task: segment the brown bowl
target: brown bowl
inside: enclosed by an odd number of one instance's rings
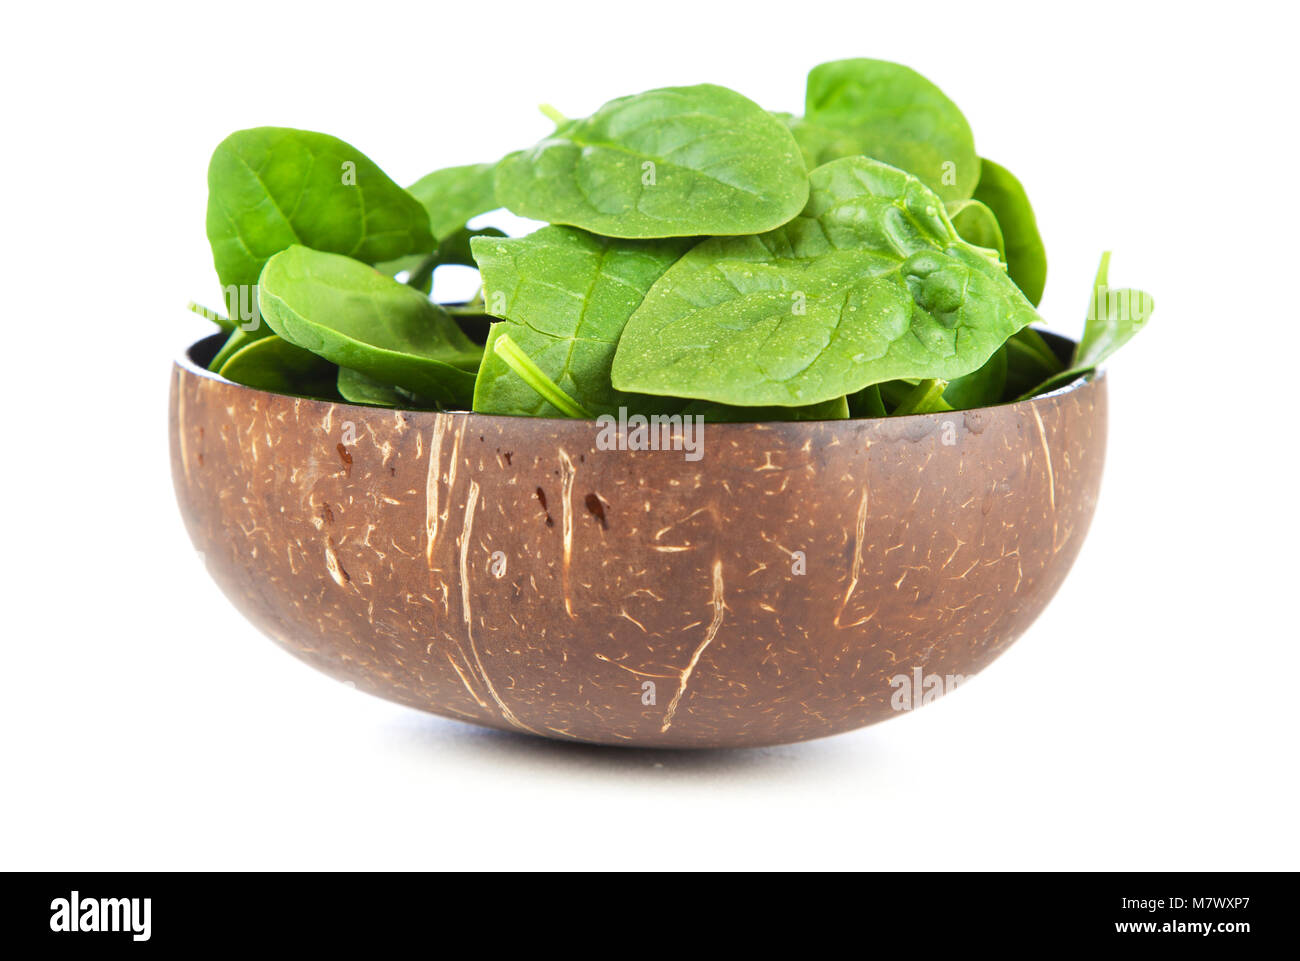
[[[1084,539],[1098,494],[1107,432],[1104,379],[1086,379],[1030,401],[977,410],[876,420],[706,425],[702,460],[689,461],[681,450],[603,450],[592,422],[390,410],[294,398],[235,385],[201,368],[217,342],[209,337],[175,365],[170,393],[173,479],[187,529],[220,587],[254,624],[300,659],[371,694],[446,716],[499,728],[604,744],[671,747],[755,746],[816,738],[873,723],[930,700],[983,668],[1022,634],[1059,588]]]

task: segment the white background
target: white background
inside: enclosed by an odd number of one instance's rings
[[[0,868],[116,868],[1292,868],[1300,867],[1297,832],[1296,421],[1296,70],[1294,5],[1089,4],[1076,15],[1044,3],[657,3],[303,4],[16,6],[6,11],[0,197],[4,273],[3,598],[0,716]],[[219,301],[203,227],[207,156],[235,128],[271,123],[330,131],[358,146],[403,184],[440,166],[493,159],[548,132],[537,101],[580,116],[612,97],[660,85],[710,81],[732,86],[772,109],[799,111],[807,69],[850,55],[900,60],[930,76],[966,111],[981,152],[1014,168],[1033,196],[1051,259],[1044,313],[1056,329],[1077,333],[1100,251],[1114,249],[1111,282],[1154,292],[1155,319],[1111,364],[1111,443],[1099,514],[1073,573],[1046,613],[998,663],[954,695],[910,716],[824,741],[765,750],[690,754],[583,748],[479,730],[370,699],[304,667],[253,630],[210,583],[179,522],[167,463],[166,400],[170,358],[207,325],[183,312],[186,300]]]

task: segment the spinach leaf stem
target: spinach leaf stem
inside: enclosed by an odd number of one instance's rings
[[[495,339],[494,351],[524,382],[549,403],[569,417],[592,420],[594,416],[559,388],[508,335],[502,334]]]
[[[906,396],[893,412],[893,416],[947,411],[953,409],[943,399],[943,394],[948,385],[948,381],[941,379],[926,379],[917,384]]]

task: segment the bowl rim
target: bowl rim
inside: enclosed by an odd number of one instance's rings
[[[407,415],[462,415],[479,419],[571,424],[596,424],[596,420],[492,414],[470,411],[443,411],[387,407],[283,393],[243,385],[225,378],[194,359],[194,351],[209,342],[217,343],[230,335],[225,331],[216,331],[191,342],[173,357],[173,366],[193,376],[250,393],[366,411],[376,411]],[[792,425],[843,424],[886,422],[899,425],[914,420],[970,413],[975,411],[1034,405],[1080,391],[1103,382],[1106,375],[1105,367],[1097,367],[1076,377],[1058,388],[1026,399],[973,408],[872,418],[854,418],[826,420],[803,420],[719,422],[710,424],[710,428]],[[1077,341],[1053,331],[1038,329],[1039,333],[1049,340],[1075,345]]]

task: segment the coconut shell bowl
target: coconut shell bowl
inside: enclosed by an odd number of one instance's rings
[[[184,522],[211,575],[238,609],[275,642],[315,668],[379,697],[450,718],[557,739],[637,747],[706,748],[769,745],[821,737],[881,721],[927,701],[983,669],[1025,631],[1059,588],[1083,543],[1099,491],[1106,436],[1106,385],[1099,375],[1027,401],[973,410],[869,420],[704,425],[698,460],[679,449],[617,450],[592,422],[392,410],[296,398],[235,385],[202,368],[216,346],[210,337],[176,362],[171,380],[170,427],[174,483]]]

